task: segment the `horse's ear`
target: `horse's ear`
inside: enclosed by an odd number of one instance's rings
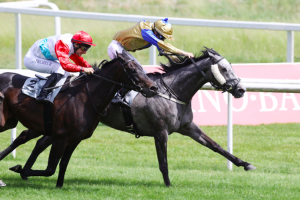
[[[209,56],[212,57],[216,56],[214,55],[216,54],[214,54],[209,51],[207,51]]]
[[[214,57],[215,55],[212,50],[213,49],[210,49],[206,47],[203,48],[205,48],[207,52],[210,57]]]
[[[121,55],[123,54],[121,54],[116,51],[116,54],[118,58],[124,61],[124,57]]]

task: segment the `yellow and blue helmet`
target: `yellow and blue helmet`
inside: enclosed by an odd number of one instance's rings
[[[165,38],[173,41],[174,39],[172,35],[173,31],[171,24],[168,22],[168,18],[164,18],[166,19],[161,19],[156,21],[153,25],[152,29],[156,30],[159,34],[165,37]]]

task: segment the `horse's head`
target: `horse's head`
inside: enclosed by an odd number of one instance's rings
[[[211,59],[212,63],[211,67],[211,71],[213,75],[212,82],[217,86],[216,88],[218,89],[222,89],[224,92],[227,91],[232,94],[235,98],[238,98],[243,97],[244,93],[246,92],[246,88],[240,83],[240,80],[236,75],[230,63],[223,57],[215,51],[211,49],[206,48],[208,54]]]
[[[124,84],[134,85],[136,91],[141,93],[142,94],[147,97],[152,97],[157,94],[158,88],[155,84],[144,72],[142,66],[139,65],[135,60],[130,57],[126,51],[123,51],[122,54],[117,53],[117,56],[126,73],[125,76],[128,79],[124,80]]]

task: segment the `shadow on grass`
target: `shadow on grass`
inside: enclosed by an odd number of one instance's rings
[[[246,180],[227,182],[217,181],[212,179],[204,182],[195,181],[189,182],[184,181],[184,182],[179,181],[173,184],[173,187],[167,187],[161,182],[150,181],[144,182],[137,180],[119,180],[112,179],[106,180],[102,179],[98,180],[94,180],[81,178],[75,178],[66,180],[63,188],[56,188],[56,179],[37,178],[33,178],[27,181],[23,181],[19,178],[14,177],[9,180],[4,180],[7,185],[8,186],[0,188],[0,197],[1,195],[1,191],[19,191],[15,189],[21,189],[20,191],[33,191],[37,190],[39,194],[46,192],[56,192],[57,194],[61,194],[65,192],[72,193],[86,193],[87,191],[94,194],[99,192],[99,188],[102,192],[102,194],[110,194],[110,191],[114,191],[118,188],[119,191],[126,191],[127,193],[130,187],[131,192],[128,193],[134,193],[138,190],[139,192],[148,190],[153,191],[155,190],[168,192],[177,191],[181,195],[192,188],[194,188],[196,193],[198,187],[201,186],[201,190],[219,192],[225,191],[224,196],[228,196],[237,195],[236,192],[246,194],[254,197],[258,194],[269,197],[271,191],[276,191],[278,188],[278,184],[255,184]],[[286,193],[283,199],[288,199],[291,195],[295,197],[300,195],[299,189],[296,185],[292,186],[283,187],[280,185],[281,189]],[[222,199],[228,199],[227,197]],[[246,193],[242,191],[247,191]]]
[[[104,179],[96,180],[92,179],[73,178],[69,179],[64,180],[64,187],[62,188],[70,189],[75,187],[77,191],[79,188],[85,189],[91,186],[97,185],[102,186],[124,186],[129,187],[127,186],[149,187],[165,187],[165,186],[162,180],[162,182],[153,182],[151,181],[145,182],[137,180],[130,180]],[[43,177],[29,177],[27,181],[23,180],[19,177],[10,177],[9,180],[1,180],[6,183],[6,187],[15,188],[22,188],[24,189],[30,187],[28,188],[37,189],[51,189],[56,188],[56,183],[57,179],[53,180],[53,177],[52,179],[48,179]]]

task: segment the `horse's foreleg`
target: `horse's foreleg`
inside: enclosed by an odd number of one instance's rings
[[[164,181],[166,186],[170,186],[171,184],[169,179],[168,170],[167,153],[167,149],[168,133],[165,129],[163,132],[159,133],[154,137],[158,160],[159,164],[159,168],[163,176]]]
[[[28,130],[24,130],[26,131],[22,131],[22,132],[13,142],[10,146],[1,152],[0,153],[0,161],[4,158],[15,149],[19,146],[29,141],[30,140],[42,135],[34,131]]]
[[[190,137],[199,143],[203,145],[220,154],[229,160],[237,166],[243,166],[246,171],[255,169],[256,168],[252,165],[248,163],[241,160],[222,148],[222,147],[209,137],[196,125],[193,122],[188,125],[181,128],[177,132]]]
[[[40,170],[24,169],[21,171],[22,175],[27,176],[47,176],[45,177],[51,176],[54,174],[59,161],[61,158],[64,152],[67,145],[68,139],[63,139],[59,140],[53,140],[48,161],[48,165],[46,169],[47,170]]]
[[[60,162],[60,167],[59,174],[56,187],[63,187],[64,180],[65,174],[67,167],[67,166],[72,155],[72,154],[80,142],[78,142],[78,143],[70,145],[68,145],[66,149]]]
[[[52,144],[52,137],[50,136],[44,136],[38,140],[32,152],[23,169],[31,169],[35,162],[37,158],[46,148]],[[27,176],[20,174],[22,179],[27,180]]]

